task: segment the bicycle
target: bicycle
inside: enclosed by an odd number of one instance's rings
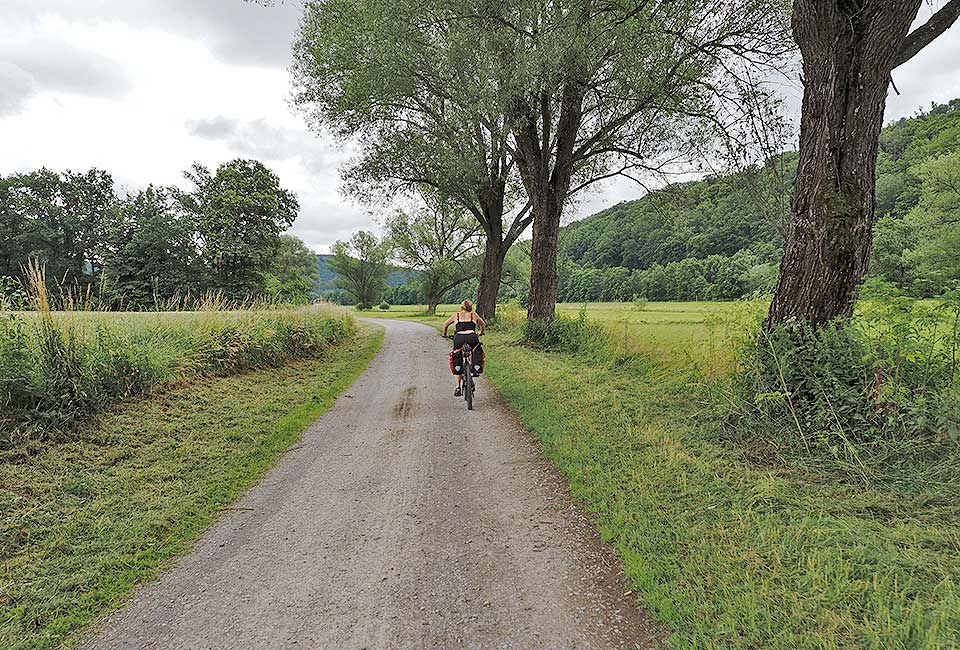
[[[468,410],[473,410],[473,395],[476,389],[473,380],[474,376],[472,370],[472,360],[473,349],[469,343],[465,343],[461,349],[462,353],[461,378],[461,387],[465,401],[466,401]],[[453,335],[446,338],[453,340]]]

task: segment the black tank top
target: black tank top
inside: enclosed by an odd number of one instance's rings
[[[459,311],[456,316],[457,320],[455,327],[456,332],[470,331],[475,330],[475,324],[473,320],[471,314],[471,320],[467,321],[461,321]]]

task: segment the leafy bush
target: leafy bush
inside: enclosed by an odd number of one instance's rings
[[[521,338],[528,344],[542,349],[586,353],[591,356],[600,357],[609,357],[611,353],[608,333],[600,325],[588,321],[585,304],[576,319],[556,315],[552,320],[524,320],[520,327]]]
[[[19,281],[12,277],[8,276],[0,276],[0,311],[18,311],[29,309],[30,301],[29,296]]]
[[[815,329],[797,321],[763,334],[745,345],[734,387],[733,414],[730,430],[735,437],[782,459],[818,458],[835,467],[846,468],[865,479],[892,464],[899,464],[919,455],[936,455],[960,445],[960,376],[957,357],[960,301],[949,300],[925,305],[906,297],[869,300],[851,323]]]
[[[379,309],[385,311],[390,309],[391,307],[390,303],[386,301],[382,301],[379,305]]]
[[[647,298],[641,295],[637,294],[633,294],[632,300],[632,304],[633,308],[637,311],[643,311],[647,308],[648,304]]]
[[[264,367],[277,367],[292,360],[314,358],[325,348],[351,336],[356,329],[353,320],[338,312],[304,308],[285,310],[256,310],[225,312],[139,314],[93,313],[52,313],[48,311],[27,315],[8,314],[0,318],[0,448],[8,447],[18,440],[70,436],[82,423],[112,403],[168,385],[187,381],[200,376],[226,375]]]

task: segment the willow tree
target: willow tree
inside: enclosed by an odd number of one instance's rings
[[[910,59],[952,25],[960,14],[960,0],[947,1],[927,22],[910,32],[910,28],[917,17],[923,0],[795,0],[792,29],[803,58],[803,97],[798,171],[792,204],[793,221],[787,233],[780,277],[766,323],[768,329],[793,318],[805,321],[816,327],[851,314],[870,256],[875,215],[875,165],[887,93],[893,69]]]
[[[408,266],[419,271],[428,314],[433,315],[443,295],[477,276],[476,254],[479,225],[459,206],[442,198],[425,196],[422,206],[414,209],[397,211],[385,224],[396,256]]]
[[[467,14],[479,22],[481,32],[497,34],[477,45],[482,48],[488,41],[499,63],[497,91],[510,124],[514,156],[533,214],[529,319],[550,319],[554,316],[557,293],[557,249],[561,216],[572,195],[594,183],[618,175],[632,178],[662,172],[679,158],[697,154],[704,123],[722,127],[717,111],[718,103],[736,107],[734,70],[744,65],[771,65],[790,49],[784,0],[638,0],[612,3],[589,0],[493,0],[472,5]]]
[[[316,128],[329,130],[358,147],[358,155],[343,175],[345,191],[366,201],[392,200],[399,193],[417,194],[424,186],[457,202],[474,217],[486,236],[477,308],[484,317],[494,317],[506,252],[529,225],[532,217],[519,201],[515,163],[508,149],[509,130],[503,111],[490,94],[497,65],[476,45],[483,37],[475,23],[458,19],[459,4],[432,0],[421,2],[374,0],[316,0],[307,2],[299,36],[294,46],[294,102],[306,113]]]

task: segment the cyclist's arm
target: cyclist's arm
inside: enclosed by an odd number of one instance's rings
[[[479,333],[477,333],[481,335],[484,333],[485,327],[485,323],[483,319],[478,315],[476,315],[476,321],[479,326]]]
[[[454,322],[454,316],[450,316],[443,324],[442,337],[446,337],[449,326]]]

